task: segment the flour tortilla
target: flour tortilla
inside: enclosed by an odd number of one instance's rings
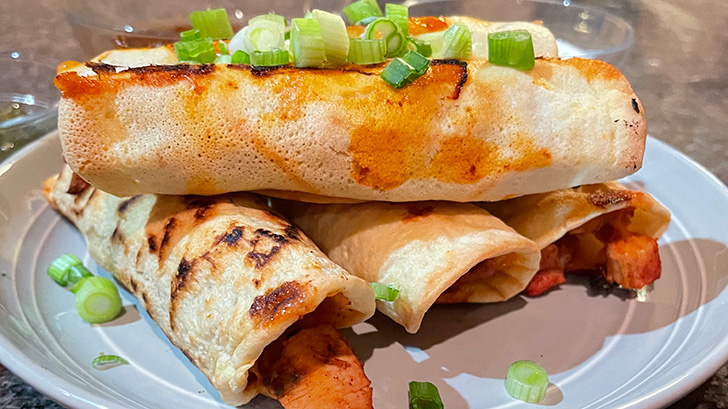
[[[392,286],[400,291],[395,302],[377,301],[377,308],[403,326],[410,333],[416,333],[428,309],[436,302],[463,302],[484,303],[504,301],[522,291],[538,269],[540,253],[536,245],[515,232],[496,218],[474,205],[444,202],[335,204],[323,205],[274,200],[274,207],[280,210],[310,236],[330,258],[353,274],[366,280]],[[495,276],[481,280],[477,277],[461,288],[455,283],[466,274],[475,274],[488,263],[495,267]]]
[[[132,292],[168,337],[202,372],[220,393],[224,401],[232,405],[246,404],[261,391],[260,377],[248,377],[264,348],[305,315],[308,325],[330,323],[337,327],[347,327],[366,319],[374,313],[373,291],[366,282],[349,274],[331,261],[299,230],[273,213],[256,196],[241,194],[213,197],[191,197],[144,195],[127,198],[116,197],[88,185],[66,167],[58,177],[50,179],[45,184],[46,196],[50,204],[75,224],[84,236],[91,257]]]
[[[627,222],[627,230],[634,233],[658,239],[667,228],[670,220],[670,212],[646,192],[629,189],[616,181],[605,183],[588,185],[541,194],[531,195],[495,203],[478,203],[483,207],[520,233],[537,243],[541,250],[570,232],[599,217],[624,209],[633,208],[634,212],[631,217],[618,220]]]
[[[396,90],[379,77],[384,65],[315,69],[286,68],[251,70],[249,66],[220,64],[178,65],[171,47],[110,51],[87,65],[66,64],[54,81],[62,95],[59,105],[59,128],[65,159],[74,171],[95,186],[122,197],[141,193],[210,195],[229,192],[262,190],[282,192],[285,197],[326,198],[328,202],[449,200],[461,202],[497,200],[619,178],[641,168],[646,132],[644,109],[623,74],[605,62],[575,58],[564,61],[556,58],[555,40],[538,24],[518,23],[533,26],[538,52],[544,54],[529,72],[493,65],[477,56],[467,61],[434,61],[427,74],[403,89]],[[514,23],[488,23],[462,17],[479,39],[495,28],[515,28]]]

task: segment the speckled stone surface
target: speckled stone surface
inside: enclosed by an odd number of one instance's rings
[[[728,182],[728,62],[728,0],[572,0],[572,4],[589,3],[608,9],[630,21],[636,29],[636,42],[621,69],[629,79],[646,108],[650,134],[672,145],[705,166],[724,182]],[[16,50],[40,53],[57,60],[80,59],[84,56],[72,39],[71,31],[62,14],[57,0],[0,0],[0,51]],[[688,395],[669,408],[674,409],[698,408],[703,409],[728,408],[728,366],[723,366],[715,375]],[[56,408],[61,407],[38,393],[0,365],[0,408]]]

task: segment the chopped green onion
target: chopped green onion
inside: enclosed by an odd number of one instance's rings
[[[112,368],[117,366],[130,364],[127,360],[117,355],[105,354],[102,353],[92,361],[92,366],[96,369],[100,370],[104,370]]]
[[[415,69],[400,58],[394,58],[385,68],[380,75],[382,79],[383,79],[395,88],[401,88],[409,84],[408,78],[414,73],[416,73]]]
[[[413,37],[414,40],[423,41],[428,43],[431,49],[431,55],[427,57],[438,58],[442,58],[443,42],[443,36],[446,31],[440,31],[438,32],[426,33]],[[425,55],[424,53],[421,54]]]
[[[382,17],[375,20],[367,26],[363,34],[363,38],[368,39],[384,39],[387,46],[386,56],[389,58],[394,57],[400,54],[400,52],[406,48],[406,44],[405,37],[393,20],[385,17]]]
[[[426,41],[411,37],[408,38],[409,47],[411,51],[415,51],[425,57],[432,57],[432,48],[430,44]]]
[[[548,375],[542,366],[533,361],[527,360],[522,360],[512,363],[508,370],[506,380],[506,390],[514,398],[530,403],[538,403],[544,398],[549,382]]]
[[[213,40],[228,39],[233,36],[233,31],[228,16],[227,11],[223,8],[216,9],[210,9],[203,11],[195,11],[190,14],[190,21],[194,29],[198,29],[202,38],[212,38]]]
[[[338,64],[342,64],[346,62],[349,51],[350,44],[345,23],[340,16],[320,10],[312,10],[312,18],[318,22],[321,34],[324,40],[326,60],[331,63]]]
[[[201,39],[201,35],[199,30],[195,29],[191,29],[191,30],[184,31],[180,33],[180,37],[182,41],[190,41],[197,40]]]
[[[72,267],[83,266],[82,261],[76,256],[70,253],[67,253],[55,259],[48,268],[47,273],[54,281],[63,286],[68,285],[70,272]]]
[[[174,43],[174,47],[179,61],[188,61],[200,63],[210,63],[214,61],[217,56],[215,52],[213,43],[211,38],[204,38],[204,39],[189,41],[179,41]]]
[[[369,40],[358,38],[352,38],[350,41],[350,45],[348,59],[350,63],[362,65],[380,63],[386,61],[386,44],[384,40],[378,39]]]
[[[419,76],[424,75],[427,71],[430,64],[430,60],[421,54],[415,51],[408,51],[402,58],[406,63],[413,67]]]
[[[373,290],[375,295],[375,299],[379,300],[388,301],[393,301],[397,298],[399,294],[399,290],[391,286],[374,282],[376,283],[370,283],[370,285]]]
[[[68,276],[68,281],[71,283],[76,284],[84,278],[94,276],[85,266],[81,265],[75,265],[70,268]]]
[[[436,386],[429,382],[421,382],[413,381],[409,383],[409,409],[444,409],[444,406]]]
[[[237,50],[231,57],[231,63],[234,64],[250,64],[250,55],[245,52],[241,50]]]
[[[77,311],[82,318],[90,323],[102,323],[110,321],[117,317],[120,313],[122,309],[121,299],[118,290],[112,281],[103,277],[94,276],[90,277],[86,277],[79,281],[74,288]]]
[[[456,23],[447,29],[443,34],[443,43],[442,56],[443,58],[466,59],[470,58],[472,54],[472,33],[466,25],[462,23]]]
[[[270,13],[268,14],[260,15],[252,18],[249,20],[248,25],[251,26],[256,24],[261,21],[266,20],[275,23],[284,27],[285,29],[286,23],[285,17],[277,14]]]
[[[214,63],[227,64],[232,64],[232,56],[225,54],[227,55],[220,55],[215,59]]]
[[[257,67],[268,67],[285,65],[289,63],[289,55],[287,50],[281,49],[273,49],[275,50],[263,51],[255,51],[250,57],[250,65]]]
[[[295,18],[291,22],[291,39],[290,45],[296,67],[321,67],[325,59],[325,44],[319,24],[315,19]]]
[[[387,18],[389,18],[395,22],[402,33],[406,36],[409,34],[408,29],[409,22],[408,15],[408,7],[399,4],[387,3],[385,6],[385,13]]]
[[[217,44],[219,52],[219,55],[229,55],[229,52],[227,47],[225,43],[221,41],[217,43]]]
[[[351,25],[359,24],[359,22],[370,17],[381,17],[383,14],[376,0],[360,0],[345,7],[342,11]]]
[[[254,51],[269,51],[278,48],[282,48],[285,35],[285,26],[266,19],[260,19],[256,24],[247,26],[245,40],[246,49],[250,54]]]
[[[532,69],[535,65],[534,50],[531,34],[526,30],[516,30],[492,33],[488,35],[489,57],[489,61],[493,64],[513,67],[524,71]]]
[[[362,26],[364,27],[368,26],[368,25],[379,17],[375,16],[370,16],[359,21],[356,25]]]

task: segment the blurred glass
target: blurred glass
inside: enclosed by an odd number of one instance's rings
[[[52,83],[55,73],[55,65],[48,60],[25,53],[16,51],[0,52],[0,161],[4,160],[13,152],[21,147],[56,128],[57,124],[57,104],[60,95]]]
[[[236,31],[243,27],[250,17],[270,12],[274,12],[290,18],[303,16],[305,11],[316,8],[338,13],[351,0],[306,0],[302,1],[288,0],[245,1],[237,0],[161,0],[157,1],[141,0],[63,0],[63,8],[74,35],[87,58],[92,58],[109,49],[120,48],[153,47],[179,40],[178,33],[190,28],[188,16],[192,11],[210,8],[225,8]]]
[[[577,1],[567,0],[560,1],[554,0],[408,0],[404,4],[410,6],[410,16],[445,15],[467,15],[491,21],[531,21],[540,20],[557,38],[560,56],[564,58],[573,57],[582,57],[603,60],[619,67],[634,43],[634,30],[629,22],[603,9],[592,6],[578,4]]]

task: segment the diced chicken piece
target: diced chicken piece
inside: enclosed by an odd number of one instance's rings
[[[332,325],[322,325],[315,327],[302,329],[277,345],[272,345],[267,348],[259,363],[259,368],[266,395],[276,398],[287,409],[369,409],[373,408],[371,383],[364,373],[363,364],[354,354],[345,338]]]
[[[556,244],[552,244],[541,250],[541,258],[539,270],[529,283],[523,293],[527,296],[537,296],[542,294],[555,286],[566,282],[564,274],[564,261],[559,253],[559,248]]]
[[[606,248],[607,259],[605,279],[609,282],[618,284],[625,288],[638,289],[650,284],[660,277],[661,271],[661,264],[657,241],[650,237],[639,235],[630,235],[608,242]]]

